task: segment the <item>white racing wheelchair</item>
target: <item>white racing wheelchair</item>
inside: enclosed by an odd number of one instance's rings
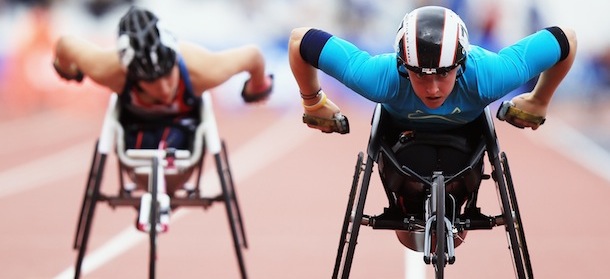
[[[247,242],[238,201],[234,186],[225,145],[219,136],[210,95],[206,91],[202,97],[191,150],[159,149],[125,149],[124,136],[125,131],[119,120],[121,112],[117,94],[111,95],[100,136],[96,143],[84,194],[73,247],[78,253],[75,269],[74,278],[79,278],[92,226],[96,205],[101,202],[109,204],[112,208],[123,206],[135,208],[138,212],[137,229],[147,233],[150,241],[148,278],[154,278],[157,252],[157,235],[168,230],[171,211],[181,207],[201,207],[205,210],[215,202],[224,202],[229,223],[241,278],[247,278],[242,250],[247,248]],[[214,156],[216,167],[220,180],[221,193],[216,196],[208,197],[203,195],[203,185],[200,185],[204,159],[206,152]],[[111,195],[102,192],[101,188],[106,160],[113,147],[118,159],[119,173],[119,182],[118,193]]]
[[[385,134],[393,123],[390,115],[379,103],[375,109],[366,157],[360,152],[358,156],[342,229],[332,278],[349,278],[360,226],[368,226],[374,229],[394,230],[402,244],[413,251],[422,252],[424,263],[433,265],[436,278],[444,278],[444,269],[456,261],[455,248],[461,244],[469,230],[488,230],[501,225],[506,231],[516,277],[520,279],[533,278],[533,273],[512,179],[506,155],[500,150],[489,108],[474,122],[479,132],[476,145],[465,153],[464,146],[456,143],[456,138],[446,134],[426,135],[415,135],[403,134],[399,140],[406,148],[398,149],[386,140]],[[460,158],[456,154],[462,154],[463,160],[451,170],[437,168],[422,174],[416,166],[403,164],[404,155],[418,154],[408,152],[409,144],[416,148],[423,146],[446,149],[449,155],[444,159]],[[385,191],[389,204],[380,215],[368,215],[363,212],[374,164],[379,164]],[[501,212],[497,215],[485,215],[477,205],[478,188],[481,181],[490,178],[494,180],[499,199]],[[485,153],[491,166],[491,173],[486,174],[484,170]],[[411,208],[405,208],[404,195],[399,193],[406,193],[407,205]]]

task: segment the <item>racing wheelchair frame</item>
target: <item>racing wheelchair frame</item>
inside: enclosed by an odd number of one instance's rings
[[[439,171],[427,174],[421,174],[400,163],[388,143],[381,136],[385,125],[390,118],[389,113],[378,103],[373,115],[371,132],[367,149],[366,162],[362,151],[358,155],[338,247],[332,278],[349,278],[360,226],[369,226],[373,229],[392,230],[402,233],[407,240],[399,239],[409,249],[423,253],[424,263],[433,265],[436,278],[444,278],[444,269],[449,264],[453,264],[455,260],[455,247],[460,244],[468,230],[488,230],[498,226],[505,226],[509,247],[516,276],[520,279],[533,278],[533,272],[515,192],[506,154],[500,150],[492,118],[488,106],[478,119],[482,132],[482,137],[468,164],[459,172],[449,175]],[[374,163],[379,164],[382,156],[387,164],[391,165],[399,174],[423,185],[425,195],[423,217],[408,216],[404,214],[387,214],[398,210],[398,195],[384,185],[384,189],[389,202],[389,207],[384,208],[384,213],[377,215],[367,215],[363,212]],[[480,179],[494,179],[500,203],[501,214],[496,216],[483,215],[480,208],[476,205],[478,190],[470,193],[466,201],[463,214],[459,214],[462,205],[456,205],[455,199],[446,188],[448,184],[461,178],[476,169],[475,165],[483,163],[486,152],[492,170],[490,174],[481,173]]]
[[[108,203],[113,209],[119,206],[125,206],[137,209],[139,213],[137,223],[138,230],[148,233],[150,246],[148,278],[155,278],[157,235],[168,230],[170,211],[182,207],[201,207],[205,210],[215,202],[224,202],[230,226],[235,251],[241,277],[247,278],[242,250],[248,246],[242,220],[242,216],[235,191],[226,148],[224,143],[219,136],[210,96],[208,92],[203,92],[198,114],[199,120],[195,132],[194,144],[191,150],[159,149],[124,149],[124,130],[119,120],[121,109],[117,94],[111,95],[102,127],[101,135],[96,142],[84,194],[73,246],[78,252],[74,276],[79,279],[86,251],[96,206],[100,202]],[[209,197],[203,195],[203,185],[200,185],[206,151],[213,155],[220,181],[221,194]],[[119,172],[119,189],[117,195],[102,194],[101,187],[106,160],[113,147],[113,143],[118,160]],[[187,186],[187,182],[192,181],[192,173],[197,174],[194,185]],[[126,181],[126,176],[131,182]]]

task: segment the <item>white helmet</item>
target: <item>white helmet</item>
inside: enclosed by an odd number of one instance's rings
[[[437,74],[444,73],[453,69],[460,65],[464,66],[469,49],[468,32],[466,26],[459,16],[449,9],[437,6],[426,6],[414,10],[406,14],[402,21],[396,36],[395,47],[399,64],[403,65],[408,69],[415,72],[425,74]]]

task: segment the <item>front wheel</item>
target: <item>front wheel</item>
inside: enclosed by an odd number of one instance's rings
[[[432,191],[433,198],[436,203],[434,210],[436,211],[435,215],[436,223],[436,241],[435,254],[433,258],[433,266],[434,264],[436,278],[440,279],[444,278],[444,268],[446,264],[446,257],[445,253],[447,244],[445,217],[445,191],[444,176],[441,174],[435,174],[433,180]]]
[[[158,175],[159,159],[156,157],[152,157],[152,168],[151,177],[149,180],[149,189],[151,196],[151,202],[149,218],[149,238],[150,242],[149,269],[149,279],[155,279],[155,270],[157,250],[156,248],[157,242],[157,223],[159,214],[158,191]]]

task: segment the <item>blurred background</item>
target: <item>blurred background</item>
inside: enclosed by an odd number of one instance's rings
[[[110,92],[86,79],[80,84],[59,79],[52,66],[54,43],[59,36],[66,34],[82,36],[104,47],[114,48],[119,18],[134,4],[149,8],[160,17],[179,39],[192,41],[212,50],[252,43],[259,45],[267,58],[268,72],[275,74],[274,94],[266,104],[252,108],[244,105],[239,93],[246,77],[238,75],[214,90],[223,94],[214,94],[220,128],[230,141],[230,146],[254,150],[265,155],[258,157],[246,152],[241,153],[242,162],[235,161],[237,174],[247,173],[251,166],[262,166],[238,182],[244,198],[248,224],[254,245],[248,260],[260,262],[250,265],[255,278],[272,278],[267,273],[282,264],[294,270],[294,275],[276,278],[321,278],[298,268],[311,267],[327,274],[332,263],[344,201],[356,153],[365,147],[373,105],[323,74],[319,75],[325,90],[350,118],[352,130],[348,136],[326,135],[305,128],[300,119],[302,111],[295,81],[289,69],[286,49],[290,30],[300,26],[313,26],[349,39],[372,54],[392,52],[396,28],[406,12],[421,5],[437,4],[452,8],[463,18],[469,30],[471,42],[496,51],[541,28],[554,25],[567,26],[577,30],[579,49],[574,66],[555,95],[545,125],[536,132],[517,130],[504,123],[498,127],[503,145],[515,160],[515,173],[531,173],[517,177],[528,186],[520,189],[534,257],[544,278],[608,278],[603,255],[608,251],[607,222],[600,222],[597,210],[607,211],[610,161],[610,55],[610,0],[559,1],[545,0],[242,0],[27,0],[0,0],[0,222],[0,265],[6,278],[49,278],[69,278],[69,268],[75,255],[69,248],[90,156],[91,146],[99,130]],[[215,240],[228,234],[219,230],[212,243],[199,244],[192,234],[198,221],[185,217],[163,242],[177,246],[175,251],[163,246],[164,263],[193,264],[179,270],[186,272],[201,263],[179,256],[182,250],[201,245],[227,254],[203,255],[207,264],[226,259],[229,271],[235,264],[226,243]],[[393,268],[402,260],[402,251],[392,235],[381,239],[378,234],[358,245],[368,265],[359,265],[362,278],[401,278]],[[510,261],[500,245],[485,243],[487,234],[483,233],[459,251],[490,270],[505,262],[507,272],[474,272],[467,260],[451,268],[473,278],[511,278]],[[103,239],[110,239],[133,221],[133,211],[122,215],[101,206],[101,226],[96,226],[94,246],[100,246]],[[141,244],[138,251],[129,253],[130,259],[110,264],[95,278],[110,278],[116,272],[128,278],[130,269],[141,279],[145,267],[145,245]],[[320,159],[320,154],[332,154],[314,176],[302,174]],[[289,220],[295,216],[320,217],[313,220],[269,225],[270,220]],[[584,229],[577,229],[584,215],[598,218]],[[245,144],[261,131],[271,136],[254,144]],[[165,278],[189,278],[175,275],[177,268],[167,268]],[[549,233],[550,228],[557,225],[558,219],[566,222],[565,228]],[[533,81],[505,98],[528,90]],[[502,231],[496,230],[495,239],[505,242]],[[268,246],[280,251],[279,256],[270,256]],[[189,243],[181,246],[171,242],[181,238]],[[319,178],[326,179],[323,187],[307,187],[320,184]],[[582,270],[598,273],[589,277],[582,274]],[[225,222],[219,208],[217,221]],[[559,191],[549,191],[547,186],[558,186]],[[135,262],[142,266],[120,268]],[[273,141],[272,151],[263,148]],[[265,132],[268,127],[274,128],[275,134]],[[208,278],[229,278],[224,274]],[[288,140],[276,140],[289,134]],[[289,187],[279,181],[291,181]]]
[[[377,1],[355,0],[177,0],[173,1],[151,0],[145,1],[124,0],[0,0],[0,122],[57,109],[80,109],[85,113],[100,108],[98,101],[105,102],[106,91],[86,81],[82,85],[61,81],[51,68],[53,43],[63,33],[83,36],[105,47],[113,47],[119,18],[131,4],[141,5],[149,8],[159,15],[180,39],[193,41],[213,50],[254,42],[261,46],[269,60],[269,72],[277,72],[278,91],[269,105],[275,109],[290,109],[299,104],[292,99],[296,86],[287,68],[286,45],[290,30],[299,26],[314,26],[349,39],[374,54],[392,50],[396,27],[406,11],[423,4],[436,4],[450,7],[460,15],[468,26],[472,43],[482,45],[492,50],[497,50],[534,31],[550,25],[565,25],[576,29],[579,40],[579,50],[574,67],[556,95],[552,108],[559,111],[549,117],[560,118],[585,133],[598,144],[610,149],[610,137],[608,129],[597,129],[610,121],[606,108],[610,83],[610,35],[610,20],[604,13],[610,6],[609,2],[602,0],[587,0],[557,3],[550,0],[421,0],[406,1],[392,0]],[[222,104],[230,107],[240,102],[238,95],[223,94]],[[350,98],[357,102],[364,101],[348,92],[337,92],[333,98]],[[526,91],[527,86],[514,92]]]

